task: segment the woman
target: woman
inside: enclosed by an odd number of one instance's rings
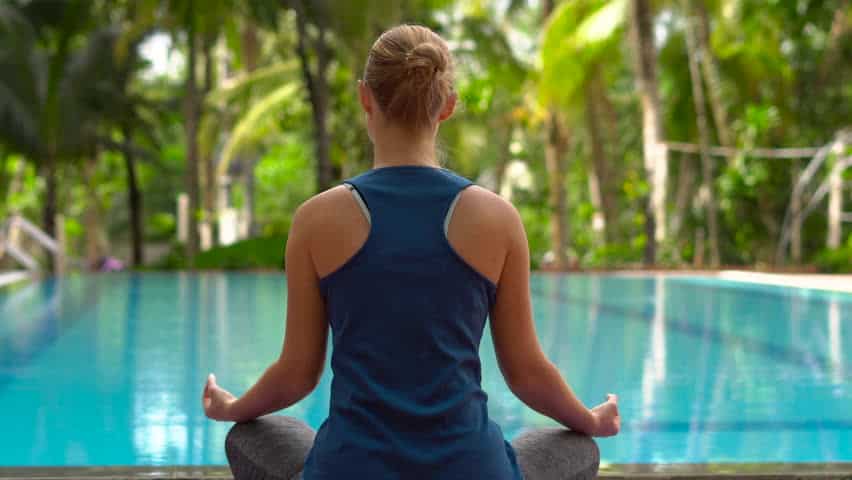
[[[333,341],[330,414],[316,434],[298,420],[276,416],[234,426],[225,445],[236,478],[373,479],[484,479],[503,480],[561,478],[570,470],[579,476],[595,476],[598,464],[596,444],[586,436],[614,436],[621,426],[614,394],[590,411],[576,397],[538,345],[531,312],[528,245],[519,214],[507,201],[438,166],[434,144],[439,124],[451,116],[455,106],[452,60],[446,43],[431,29],[403,24],[384,33],[371,48],[359,94],[374,152],[373,169],[307,201],[295,214],[286,250],[288,300],[286,333],[281,356],[239,400],[209,378],[202,397],[206,415],[215,420],[245,422],[295,404],[315,388],[323,369],[329,324]],[[488,419],[486,396],[480,386],[479,345],[488,314],[498,361],[509,387],[524,403],[581,435],[560,428],[531,431],[508,444],[498,426]]]

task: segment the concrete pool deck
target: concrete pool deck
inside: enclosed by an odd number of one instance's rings
[[[743,282],[783,286],[852,293],[852,275],[805,274],[782,274],[753,272],[732,270],[718,272],[717,277],[721,279]]]
[[[600,470],[599,477],[613,479],[693,479],[700,480],[720,478],[727,479],[741,478],[752,480],[782,479],[787,480],[799,479],[804,480],[852,479],[852,463],[836,463],[816,464],[812,463],[786,464],[746,464],[724,463],[722,464],[659,464],[603,465]],[[200,467],[196,466],[175,466],[168,467],[0,467],[0,480],[71,480],[143,480],[228,480],[232,479],[229,469],[223,466]]]
[[[600,272],[603,275],[638,277],[656,276],[657,275],[687,277],[708,277],[737,282],[764,285],[782,286],[835,292],[852,293],[852,275],[836,274],[790,273],[771,273],[741,270],[722,270],[718,271],[706,270],[625,270]]]

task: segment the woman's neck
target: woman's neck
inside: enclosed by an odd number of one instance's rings
[[[374,139],[374,156],[373,167],[378,168],[396,166],[427,166],[438,167],[435,149],[435,134],[413,135],[402,132],[389,132]]]

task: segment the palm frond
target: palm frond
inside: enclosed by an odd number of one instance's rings
[[[7,5],[0,5],[0,142],[12,149],[31,157],[38,156],[43,147],[39,137],[40,113],[44,105],[47,70],[47,58],[37,50],[37,40],[34,30],[22,13]]]
[[[236,124],[222,151],[222,155],[219,161],[217,170],[219,175],[225,175],[230,162],[242,149],[255,144],[264,137],[270,122],[274,120],[274,112],[287,102],[297,101],[299,97],[295,83],[288,83],[271,92],[266,96],[256,102],[249,110]]]
[[[542,66],[540,89],[542,103],[573,103],[585,84],[592,64],[611,60],[619,55],[618,46],[621,40],[625,25],[628,5],[627,0],[580,0],[563,3],[553,14],[546,29],[541,50]]]
[[[298,64],[294,61],[284,61],[267,66],[239,76],[226,82],[222,87],[209,93],[207,97],[207,102],[216,105],[222,105],[243,99],[255,91],[273,88],[277,90],[280,85],[296,79]]]

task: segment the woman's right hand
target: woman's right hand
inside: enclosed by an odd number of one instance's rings
[[[621,422],[617,404],[617,396],[613,394],[608,394],[605,402],[593,408],[592,413],[595,418],[596,427],[592,435],[596,437],[605,437],[614,436],[619,433]]]

